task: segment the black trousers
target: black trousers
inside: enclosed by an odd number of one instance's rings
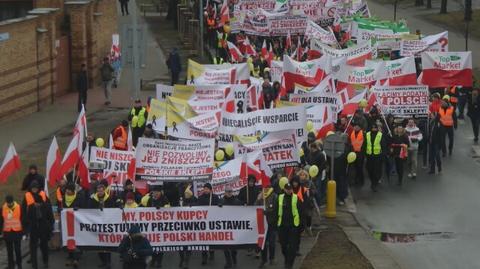
[[[365,160],[363,153],[358,153],[357,151],[356,155],[357,157],[353,165],[355,170],[355,178],[354,182],[356,185],[363,186],[364,182],[364,158]]]
[[[105,265],[109,268],[111,264],[111,253],[109,252],[99,252],[98,255],[100,259],[101,263],[101,264]]]
[[[429,152],[430,168],[430,172],[435,172],[435,168],[438,167],[438,170],[441,171],[442,169],[442,164],[441,160],[440,151],[441,151],[440,146],[434,143],[430,143],[432,144],[429,144]]]
[[[30,236],[30,252],[32,268],[36,269],[38,268],[37,253],[38,246],[40,249],[42,256],[42,260],[44,264],[48,264],[49,252],[48,246],[49,236],[45,234],[35,233],[31,233]]]
[[[269,226],[265,240],[265,244],[263,249],[261,253],[262,259],[263,262],[267,262],[268,257],[270,261],[274,260],[275,256],[276,235],[277,231],[270,227]]]
[[[86,111],[87,96],[87,92],[85,91],[81,91],[79,92],[78,101],[78,112],[80,112],[82,108],[82,103],[85,108]]]
[[[132,140],[133,146],[137,147],[138,140],[141,136],[142,138],[145,129],[145,125],[142,127],[136,127],[132,128]]]
[[[453,149],[454,139],[454,127],[452,126],[448,127],[442,126],[440,130],[441,130],[442,144],[442,151],[443,155],[446,155],[447,150],[446,143],[446,139],[448,135],[448,137],[449,142],[448,149],[449,153],[451,153]]]
[[[179,252],[180,258],[180,266],[178,267],[184,268],[188,268],[190,259],[192,252],[188,250],[184,250]]]
[[[128,1],[120,1],[121,7],[122,15],[126,15],[125,14],[129,15],[128,6]]]
[[[162,264],[164,253],[162,252],[156,252],[152,255],[152,259],[151,261],[152,265],[156,263],[156,264],[161,266]]]
[[[175,72],[171,72],[171,86],[173,86],[178,83],[179,77],[179,73]]]
[[[128,263],[128,262],[123,263],[123,269],[143,269],[147,268],[147,264],[143,261],[144,262],[132,262]]]
[[[232,266],[233,264],[237,264],[237,251],[233,249],[226,249],[225,251],[224,249],[225,262],[226,266]]]
[[[279,241],[280,241],[282,253],[285,259],[285,265],[289,267],[293,266],[298,248],[299,247],[300,235],[299,229],[295,227],[289,227],[280,226],[278,229]]]
[[[398,182],[402,184],[404,172],[404,164],[405,160],[398,157],[395,157],[395,166],[398,177]]]
[[[475,117],[471,117],[470,119],[471,119],[473,134],[474,134],[474,138],[478,139],[479,135],[479,129],[480,123],[480,119]]]
[[[367,169],[371,183],[371,187],[376,188],[382,175],[383,166],[382,165],[382,158],[384,158],[380,155],[370,155],[368,156],[367,157]]]
[[[16,264],[18,268],[22,268],[22,264],[21,243],[21,236],[18,236],[18,238],[12,239],[5,239],[6,246],[7,248],[8,264],[8,268],[14,268]],[[15,258],[14,260],[14,256],[15,254]]]

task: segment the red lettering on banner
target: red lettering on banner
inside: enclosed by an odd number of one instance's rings
[[[234,240],[233,236],[233,232],[200,232],[199,235],[199,240],[202,241],[232,241]]]

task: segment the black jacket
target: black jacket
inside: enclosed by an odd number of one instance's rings
[[[470,95],[469,93],[467,102],[468,106],[468,110],[467,115],[471,118],[475,119],[479,119],[480,117],[480,94],[475,97],[473,97],[471,93]]]
[[[242,204],[247,205],[254,205],[258,195],[260,191],[260,189],[256,186],[251,187],[247,185],[247,186],[244,187],[240,189],[238,197]],[[248,201],[247,198],[247,187],[248,189]]]
[[[439,119],[438,115],[435,119],[431,120],[430,125],[429,136],[429,140],[428,140],[430,145],[433,146],[441,147],[442,143],[443,143],[442,136],[440,128],[441,128],[441,122],[440,124]]]
[[[27,206],[26,199],[23,200],[22,206],[22,210],[23,228],[25,233],[44,234],[50,237],[53,231],[54,219],[52,208],[50,201],[47,196],[47,198],[44,202],[39,194],[32,194],[36,204],[33,204]]]
[[[228,197],[224,196],[220,203],[221,205],[232,206],[237,206],[242,205],[242,203],[238,198],[234,196]]]
[[[407,136],[405,135],[400,136],[396,135],[394,135],[390,141],[389,147],[393,149],[393,153],[390,154],[394,157],[399,157],[400,155],[401,147],[397,146],[395,146],[393,145],[406,144],[408,147],[409,145],[409,140]]]
[[[119,253],[122,258],[124,265],[146,265],[146,257],[153,255],[153,249],[149,241],[142,235],[140,234],[138,235],[125,236],[121,242],[119,246]]]
[[[85,195],[81,192],[77,192],[76,196],[73,202],[69,205],[66,204],[65,194],[62,195],[63,200],[62,201],[62,208],[74,208],[72,209],[86,208],[87,206],[85,203],[85,198],[84,200]]]
[[[88,89],[88,81],[87,72],[85,71],[83,71],[78,74],[76,83],[77,89],[80,92],[86,92]]]
[[[288,195],[286,194],[284,195],[283,208],[283,213],[282,218],[281,227],[292,227],[294,226],[294,222],[292,210],[292,195]],[[302,216],[301,208],[302,206],[300,200],[298,200],[297,203],[297,209],[299,213],[300,216]],[[299,228],[302,225],[300,224]]]
[[[167,66],[171,71],[172,73],[176,73],[177,74],[181,72],[181,62],[179,54],[177,52],[173,52],[171,53],[170,53],[169,57],[166,62]]]
[[[219,204],[219,200],[218,196],[212,193],[210,194],[203,194],[199,196],[197,201],[197,205],[202,206],[218,205]],[[210,200],[211,198],[211,202],[210,204]]]
[[[167,206],[165,205],[170,205],[170,204],[166,196],[162,194],[159,199],[154,199],[152,196],[152,194],[148,194],[151,196],[148,199],[148,200],[145,207],[154,207],[158,209],[159,208]]]
[[[24,191],[30,190],[29,189],[30,185],[33,181],[37,181],[39,185],[39,189],[42,190],[44,189],[45,183],[45,177],[37,173],[36,174],[32,174],[28,173],[24,178],[21,190]]]

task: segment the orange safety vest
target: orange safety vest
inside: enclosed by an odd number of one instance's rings
[[[356,137],[355,135],[355,131],[353,131],[350,136],[351,142],[354,152],[360,152],[362,151],[362,147],[364,142],[364,136],[362,131],[359,131],[359,133]]]
[[[117,127],[118,130],[120,127],[121,132],[121,136],[115,138],[114,141],[114,145],[115,149],[122,150],[126,150],[127,148],[127,143],[128,135],[124,127],[122,126]],[[116,130],[115,131],[116,133]]]
[[[440,121],[443,126],[450,127],[454,125],[453,117],[454,109],[453,107],[449,107],[446,109],[441,108],[439,109]]]
[[[448,93],[450,96],[449,100],[452,104],[456,104],[458,102],[458,98],[454,96],[452,96],[456,94],[456,86],[454,86],[449,89]]]
[[[303,202],[304,200],[303,196],[304,192],[308,191],[308,188],[300,187],[297,193],[295,193],[300,201]]]
[[[34,198],[31,192],[27,192],[26,191],[25,196],[26,205],[29,206],[35,203],[35,202]],[[39,194],[44,202],[48,201],[47,200],[47,197],[44,191],[40,191]]]
[[[215,19],[213,18],[207,18],[207,24],[210,28],[214,28],[215,26]]]
[[[6,232],[18,232],[22,231],[21,216],[21,206],[16,203],[14,203],[13,212],[8,206],[6,202],[3,206],[2,214],[4,222],[3,231]]]

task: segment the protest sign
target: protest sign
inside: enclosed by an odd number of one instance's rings
[[[270,73],[272,81],[274,82],[276,81],[280,82],[282,81],[283,71],[283,63],[282,61],[278,61],[272,60],[274,61],[271,61]]]
[[[176,181],[199,180],[210,180],[213,169],[214,151],[214,139],[195,141],[177,141],[140,138],[136,149],[136,180],[153,180]]]
[[[293,129],[304,128],[305,124],[305,108],[302,106],[288,106],[290,107],[285,107],[273,109],[259,110],[242,114],[223,112],[219,132],[219,133],[233,135],[255,135],[259,132],[272,132]]]
[[[401,58],[394,60],[388,61],[384,61],[386,69],[386,76],[388,79],[388,85],[393,86],[400,86],[413,85],[417,84],[417,80],[416,71],[415,61],[414,57],[404,57],[406,58]],[[367,61],[365,65],[370,65],[376,63],[371,61]]]
[[[314,87],[324,79],[330,71],[330,62],[328,57],[323,57],[309,61],[301,62],[295,60],[285,55],[283,63],[283,73],[285,90],[288,92],[293,92],[295,88],[295,83],[305,87]]]
[[[305,32],[305,39],[309,39],[314,38],[320,40],[322,43],[330,45],[337,45],[338,43],[334,34],[332,31],[328,31],[324,29],[311,20],[308,20],[307,26]]]
[[[395,116],[400,117],[427,115],[428,111],[429,97],[428,86],[420,85],[418,86],[415,85],[411,86],[377,86],[373,87],[373,92],[376,96],[377,102],[385,115],[391,114]]]
[[[346,57],[347,59],[347,64],[354,65],[363,65],[366,59],[372,59],[372,53],[373,49],[369,42],[367,42],[354,46],[344,49],[335,49],[327,45],[323,44],[319,40],[315,39],[311,39],[310,46],[310,50],[319,52],[323,55],[328,55],[335,59]]]
[[[155,132],[160,133],[164,133],[165,131],[166,122],[165,118],[166,112],[166,102],[155,99],[151,99],[150,104],[150,110],[148,114],[147,120],[147,124],[152,124],[152,127]]]
[[[339,82],[346,84],[356,84],[369,85],[374,83],[378,80],[385,79],[387,76],[385,65],[386,64],[382,61],[378,62],[369,62],[369,64],[362,67],[356,66],[346,65],[337,73],[336,77]]]
[[[447,31],[434,35],[427,36],[419,40],[401,40],[400,45],[400,55],[405,57],[408,56],[415,56],[424,51],[433,52],[448,52],[448,31]]]
[[[243,157],[238,157],[232,160],[221,162],[215,162],[212,176],[212,180],[210,181],[214,195],[223,196],[227,186],[232,188],[234,195],[238,195],[240,189],[247,185],[247,180],[240,178]],[[204,183],[204,182],[196,182],[196,196],[200,196]]]
[[[124,182],[129,179],[128,172],[128,168],[132,159],[134,156],[134,151],[123,151],[105,148],[91,147],[90,158],[90,162],[97,163],[104,163],[103,173],[102,178],[108,180],[110,185],[116,185],[119,187],[123,187]]]
[[[472,79],[472,55],[470,51],[466,52],[426,52],[422,53],[422,66],[423,68],[422,83],[433,88],[441,88],[455,86],[471,87],[473,82]]]
[[[219,110],[209,112],[188,118],[183,117],[183,116],[176,112],[176,110],[171,108],[171,106],[168,106],[167,117],[167,133],[171,136],[188,140],[201,140],[215,138],[217,133],[221,111]]]
[[[255,136],[248,137],[242,136],[236,136],[237,143],[234,144],[235,150],[235,156],[242,156],[247,153],[250,153],[258,150],[262,151],[265,160],[267,164],[271,169],[295,166],[297,166],[300,160],[298,154],[296,143],[296,130],[287,130],[283,131],[266,133]]]
[[[201,101],[195,100],[188,100],[188,103],[193,111],[198,114],[203,114],[213,112],[221,109],[222,105],[225,101],[224,99],[221,99],[217,100],[199,100]]]
[[[285,15],[276,15],[267,17],[269,31],[271,36],[286,36],[290,33],[292,35],[304,35],[307,24],[307,17],[303,15]]]
[[[161,101],[165,101],[168,96],[172,96],[174,89],[174,87],[169,85],[157,84],[156,85],[156,99],[160,100]]]
[[[211,64],[203,65],[189,59],[188,62],[187,72],[188,84],[196,84],[196,80],[200,84],[248,84],[250,81],[250,72],[247,63],[232,64],[226,63],[219,65],[215,65]],[[232,73],[228,74],[224,71],[227,70]],[[212,81],[208,82],[208,80],[213,80],[214,83]],[[206,72],[209,72],[207,77]],[[232,68],[236,70],[234,72]],[[218,73],[215,71],[219,71]]]
[[[225,207],[200,206],[196,207],[177,207],[157,209],[153,208],[136,208],[130,209],[106,208],[101,211],[97,209],[82,209],[75,211],[71,209],[62,210],[61,214],[62,234],[63,246],[89,247],[100,249],[117,249],[121,241],[127,235],[128,229],[134,225],[139,227],[141,232],[149,241],[156,251],[206,250],[231,246],[242,247],[253,247],[257,245],[262,248],[267,226],[262,207],[224,206]]]

